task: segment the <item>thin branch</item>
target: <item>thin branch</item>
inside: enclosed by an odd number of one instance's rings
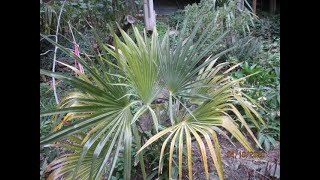
[[[50,52],[53,52],[53,50],[49,50],[45,52],[40,54],[40,56],[44,55]]]
[[[56,37],[56,35],[47,35],[47,37]],[[46,38],[41,38],[40,41],[41,41]]]
[[[60,23],[61,16],[63,8],[65,4],[66,0],[64,0],[63,4],[62,4],[58,18],[57,26],[56,29],[55,42],[58,43],[58,34]],[[55,99],[57,104],[59,104],[58,95],[57,97],[55,82],[55,78],[52,78],[53,87]],[[53,64],[52,71],[55,72],[56,58],[56,56],[58,48],[55,44],[54,56],[53,60]]]
[[[44,55],[50,52],[53,52],[53,50],[49,50],[45,52],[40,54],[40,55]],[[86,56],[91,57],[96,57],[94,55],[90,55],[86,54]],[[74,49],[68,48],[64,48],[69,50],[71,51],[74,51]],[[80,55],[85,55],[85,53],[83,53],[79,52]],[[103,54],[99,54],[102,56],[103,56]]]
[[[71,27],[70,22],[68,22],[69,28],[71,32],[72,38],[73,36],[73,41],[76,45],[76,41]]]

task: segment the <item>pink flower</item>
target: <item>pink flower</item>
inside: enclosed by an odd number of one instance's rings
[[[74,54],[78,56],[79,58],[79,45],[75,43],[74,44]],[[84,70],[82,65],[75,60],[75,67],[76,69],[78,64],[79,70],[80,72],[84,73]]]

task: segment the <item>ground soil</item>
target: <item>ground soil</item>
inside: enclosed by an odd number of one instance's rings
[[[232,142],[236,145],[234,146],[224,137],[222,136],[218,138],[219,140],[221,151],[221,155],[223,166],[224,172],[224,176],[226,180],[255,180],[280,179],[280,150],[279,146],[273,148],[267,152],[262,151],[258,150],[252,156],[244,154],[247,152],[243,146],[238,142]],[[205,179],[205,173],[203,169],[203,163],[201,160],[201,154],[199,148],[194,144],[193,151],[195,154],[193,162],[193,169],[194,175],[193,179]],[[209,172],[213,172],[209,179],[215,180],[219,179],[215,170],[212,160],[209,157],[208,160]],[[207,149],[207,155],[210,153]],[[257,157],[258,155],[263,157]],[[184,179],[188,179],[187,177]]]

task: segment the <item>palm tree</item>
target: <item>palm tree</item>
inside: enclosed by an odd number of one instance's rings
[[[53,116],[54,123],[53,132],[48,136],[40,139],[40,145],[59,146],[69,149],[70,153],[61,156],[49,164],[47,171],[51,173],[48,179],[54,179],[63,176],[67,179],[100,179],[104,177],[110,178],[120,155],[124,156],[124,179],[130,180],[131,176],[132,158],[131,150],[135,144],[143,178],[146,179],[145,163],[143,153],[153,143],[159,140],[162,144],[159,165],[159,175],[163,172],[164,152],[169,151],[168,167],[169,171],[169,180],[172,176],[172,163],[174,159],[175,149],[178,159],[179,179],[182,179],[183,147],[187,150],[186,156],[189,178],[192,179],[192,144],[198,144],[201,151],[206,178],[209,179],[206,148],[208,149],[220,179],[224,179],[219,144],[216,131],[222,132],[222,128],[228,131],[249,151],[254,151],[252,146],[239,129],[235,120],[239,120],[249,133],[255,142],[259,144],[246,121],[250,119],[257,127],[264,122],[258,113],[250,104],[261,106],[240,90],[238,82],[246,78],[235,80],[231,78],[230,72],[240,64],[233,65],[226,63],[215,64],[219,57],[232,49],[228,49],[220,53],[207,56],[210,49],[218,44],[227,32],[203,50],[199,51],[201,46],[206,43],[214,23],[209,24],[197,40],[195,36],[202,22],[198,22],[189,37],[184,40],[186,29],[186,20],[175,47],[170,47],[169,34],[167,33],[160,41],[155,28],[151,37],[147,37],[146,32],[143,37],[134,26],[134,40],[120,28],[123,40],[113,33],[114,41],[114,46],[103,44],[97,34],[96,37],[103,55],[94,52],[98,65],[87,55],[80,57],[75,56],[72,52],[44,36],[47,40],[56,45],[64,52],[81,63],[86,70],[86,74],[82,73],[73,67],[60,62],[77,73],[78,77],[69,76],[40,69],[41,74],[64,80],[75,88],[74,92],[69,93],[61,102],[58,108],[41,114],[41,116]],[[159,128],[163,120],[158,116],[154,107],[154,103],[163,89],[168,89],[167,108],[171,124],[164,128]],[[151,115],[154,128],[156,133],[141,146],[143,132],[139,131],[137,126],[140,116],[146,112]],[[238,108],[243,109],[249,119],[244,119]],[[131,109],[135,106],[139,107],[133,114]]]

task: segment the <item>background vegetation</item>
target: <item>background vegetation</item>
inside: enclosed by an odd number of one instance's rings
[[[185,38],[189,36],[200,17],[203,17],[203,23],[195,35],[195,39],[199,39],[207,24],[213,23],[212,32],[207,41],[200,47],[199,51],[203,51],[208,45],[216,43],[214,47],[209,52],[215,54],[232,47],[234,48],[227,52],[218,59],[219,63],[235,63],[244,62],[229,75],[235,80],[257,73],[244,81],[240,81],[243,91],[262,106],[266,111],[256,108],[265,121],[267,126],[262,125],[261,129],[256,128],[253,122],[247,121],[258,141],[267,152],[280,140],[280,15],[276,15],[258,11],[257,17],[251,14],[249,9],[245,9],[243,13],[238,13],[235,1],[220,1],[215,5],[206,0],[202,0],[200,3],[189,5],[165,19],[157,20],[157,30],[160,39],[164,38],[167,30],[174,32],[170,36],[170,46],[175,47],[179,44],[178,34],[183,29],[183,21],[187,18]],[[74,48],[73,39],[80,45],[81,52],[86,52],[90,55],[91,48],[97,52],[99,48],[99,43],[89,25],[93,26],[102,43],[109,43],[112,30],[117,32],[116,22],[121,25],[125,24],[124,17],[129,14],[133,15],[142,8],[142,1],[81,0],[77,1],[66,1],[63,9],[58,36],[58,43],[71,50]],[[51,1],[47,3],[40,1],[40,33],[52,38],[56,32],[57,20],[63,1]],[[156,178],[158,174],[158,163],[160,159],[160,149],[165,138],[162,138],[151,145],[144,151],[146,168],[148,179]],[[40,80],[40,113],[56,109],[56,105],[53,94],[51,78],[41,75]],[[48,178],[49,173],[44,171],[52,161],[59,156],[70,152],[64,148],[41,147],[40,158],[41,163],[40,174],[40,179]],[[41,54],[40,65],[41,69],[51,70],[54,46],[40,36],[40,50]],[[44,115],[40,120],[40,134],[41,138],[47,137],[52,130],[53,119]],[[124,168],[125,157],[121,154],[115,164],[111,179],[124,179]],[[62,80],[56,82],[58,95],[62,98],[75,89]],[[74,59],[58,50],[57,60],[73,66]],[[139,145],[133,142],[130,155],[135,165],[139,162],[136,153]],[[56,72],[61,72],[69,76],[73,76],[74,72],[62,65],[57,65]],[[150,128],[140,135],[146,140],[151,138],[156,132],[154,128]],[[142,179],[142,173],[140,168],[131,168],[131,176]],[[178,177],[179,167],[175,161],[172,165],[172,177]],[[163,173],[160,178],[168,178],[168,164],[163,163]],[[144,25],[142,20],[137,19],[135,26],[141,31]],[[141,106],[131,107],[132,114],[137,112]],[[134,37],[134,31],[130,28],[127,32],[130,37]],[[214,41],[225,32],[225,36],[218,43]],[[169,159],[169,152],[163,155],[165,159]],[[174,154],[172,159],[178,159],[178,155]],[[246,121],[251,117],[244,115]],[[245,129],[240,122],[236,121],[239,125]],[[244,110],[240,110],[242,114],[246,114]],[[94,61],[99,68],[100,64]],[[160,128],[165,125],[160,123]],[[165,108],[161,106],[157,109]]]

